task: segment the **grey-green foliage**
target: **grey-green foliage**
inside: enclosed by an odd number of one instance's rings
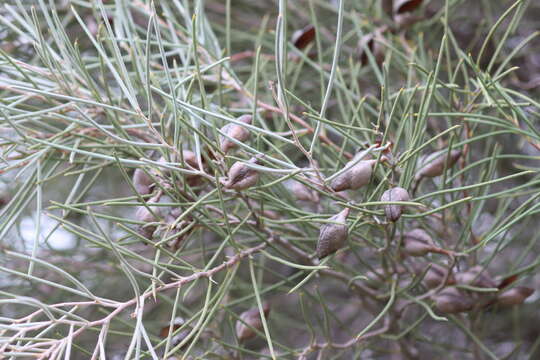
[[[497,304],[498,286],[504,278],[513,287],[538,288],[538,248],[540,103],[515,63],[530,69],[538,33],[531,16],[540,9],[534,1],[427,1],[410,14],[387,14],[378,1],[236,1],[136,0],[96,1],[10,0],[0,6],[0,111],[2,204],[0,227],[0,353],[7,358],[89,359],[270,358],[397,358],[534,358],[540,341],[536,329],[537,293],[511,311]],[[348,207],[347,240],[342,248],[319,261],[315,252],[321,226]],[[346,192],[334,193],[330,182],[347,174],[348,167],[364,157],[374,164],[368,185]],[[229,168],[244,161],[245,173],[260,175],[244,190],[229,189]],[[402,245],[402,233],[421,228],[433,241],[418,251]],[[313,23],[317,38],[301,50],[289,40],[293,31]],[[383,193],[395,185],[408,190],[411,199],[400,203],[379,201]],[[220,129],[235,122],[250,131],[239,141]],[[400,206],[401,217],[390,223],[384,215],[384,206]],[[358,49],[359,38],[374,33],[377,46]],[[460,281],[479,269],[492,282]],[[219,137],[230,139],[227,155],[220,150]],[[254,115],[250,125],[237,120],[242,113]],[[457,303],[463,312],[451,314]]]

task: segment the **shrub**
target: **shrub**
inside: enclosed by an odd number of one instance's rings
[[[535,16],[540,6],[531,1],[299,1],[74,1],[10,1],[0,9],[0,75],[2,139],[1,278],[0,354],[12,358],[285,359],[350,358],[536,358],[540,341],[537,323],[538,256],[539,110],[535,81],[539,70]]]

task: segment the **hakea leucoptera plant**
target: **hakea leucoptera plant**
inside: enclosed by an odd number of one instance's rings
[[[320,227],[320,233],[316,250],[318,259],[321,259],[335,252],[343,247],[348,236],[348,228],[346,221],[350,211],[349,207],[344,209],[344,210],[330,218],[328,223],[326,223]]]
[[[226,154],[231,150],[237,148],[238,144],[231,140],[230,137],[240,142],[244,142],[248,140],[250,136],[250,131],[245,127],[241,125],[234,123],[229,123],[221,128],[221,132],[228,136],[220,135],[219,139],[221,151]],[[236,120],[245,124],[251,124],[252,120],[252,115],[245,114],[239,117]]]
[[[248,310],[247,310],[240,315],[239,320],[237,320],[235,328],[237,337],[240,342],[245,341],[252,338],[256,336],[255,330],[259,331],[263,331],[263,324],[260,312],[258,307],[254,307]],[[265,318],[269,315],[270,307],[268,303],[263,303],[263,313]]]

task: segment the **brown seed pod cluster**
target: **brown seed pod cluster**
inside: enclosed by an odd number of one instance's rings
[[[245,127],[241,125],[234,123],[229,123],[221,128],[221,132],[228,136],[220,135],[220,148],[226,155],[229,151],[238,147],[238,144],[231,140],[230,137],[240,142],[244,142],[248,140],[250,136],[250,131]],[[252,124],[252,115],[247,114],[239,117],[237,120],[238,121],[245,124]]]
[[[331,223],[327,223],[321,226],[317,247],[317,257],[321,259],[335,252],[343,247],[348,235],[348,228],[346,221],[351,209],[347,208],[330,218]]]
[[[263,330],[263,325],[259,309],[258,307],[254,307],[240,314],[240,319],[236,323],[236,336],[240,342],[248,340],[256,336],[254,329],[261,331]],[[265,318],[269,315],[270,307],[268,303],[263,303],[263,313]]]
[[[496,292],[482,292],[466,289],[459,289],[455,287],[448,287],[432,297],[438,310],[444,313],[450,313],[465,312],[473,310],[482,310],[494,305],[505,306],[513,306],[522,304],[527,298],[533,294],[534,290],[528,287],[522,286],[517,286],[507,290],[501,289],[504,285],[504,281],[499,285],[485,269],[481,266],[477,265],[465,271],[455,274],[455,284],[490,289],[500,289]]]
[[[376,160],[362,160],[358,161],[353,159],[347,163],[341,173],[331,181],[330,186],[336,192],[347,190],[356,190],[368,184],[371,178],[374,164],[376,163]]]
[[[409,193],[404,188],[398,187],[394,187],[386,191],[385,191],[381,197],[381,202],[392,202],[409,201],[410,199]],[[387,220],[393,222],[397,221],[401,216],[403,207],[400,205],[396,205],[390,204],[384,206],[384,209]]]

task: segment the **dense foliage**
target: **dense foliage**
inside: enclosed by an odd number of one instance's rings
[[[531,0],[494,1],[432,0],[357,1],[141,0],[7,0],[0,5],[0,183],[0,358],[79,359],[438,359],[534,359],[540,357],[539,276],[540,116],[539,3]]]

